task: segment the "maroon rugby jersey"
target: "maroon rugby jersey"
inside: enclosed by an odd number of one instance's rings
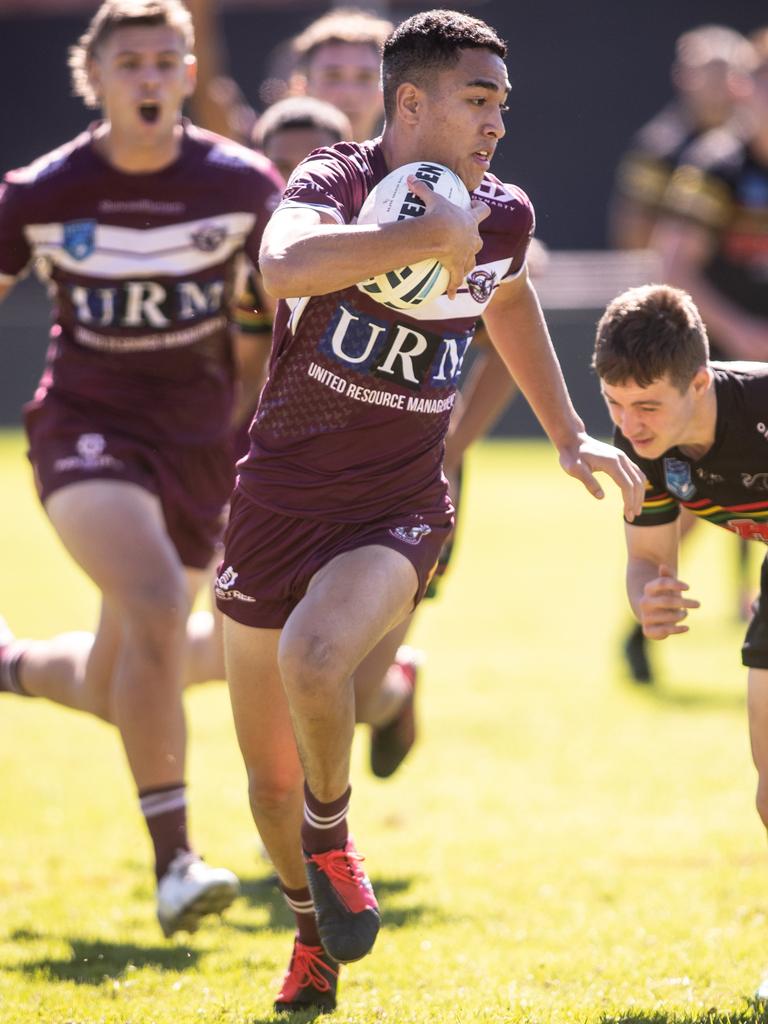
[[[47,364],[31,407],[50,401],[94,412],[102,429],[114,429],[156,442],[164,439],[182,444],[214,441],[229,431],[233,381],[228,312],[236,264],[243,252],[256,264],[262,230],[281,195],[282,180],[265,157],[185,122],[180,156],[173,164],[156,173],[128,174],[115,169],[98,154],[93,143],[93,128],[23,169],[8,172],[0,189],[0,279],[13,280],[33,259],[50,277],[55,307]]]
[[[479,318],[501,282],[521,272],[534,222],[533,207],[523,192],[487,173],[473,195],[489,204],[492,213],[479,225],[483,243],[474,269],[453,301],[444,295],[406,312],[387,309],[353,287],[325,295],[284,300],[278,304],[268,380],[252,427],[250,453],[239,465],[239,484],[256,503],[286,514],[347,522],[360,522],[403,512],[443,509],[448,502],[441,468],[444,443],[462,364]],[[347,143],[315,151],[293,173],[280,208],[302,205],[330,214],[340,224],[354,223],[370,189],[388,173],[379,142]]]

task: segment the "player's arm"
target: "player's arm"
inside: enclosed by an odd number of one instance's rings
[[[664,280],[690,293],[696,303],[709,330],[718,340],[732,358],[764,361],[768,358],[768,336],[765,329],[765,320],[749,315],[712,287],[703,272],[714,250],[715,240],[710,230],[696,223],[673,218],[664,218],[658,224],[653,236],[653,244],[661,256]]]
[[[5,280],[7,281],[0,280],[0,303],[12,288],[15,282],[12,280]]]
[[[580,480],[595,497],[602,498],[604,493],[594,475],[597,470],[607,473],[622,490],[625,519],[632,520],[641,509],[644,492],[644,475],[627,455],[614,447],[594,439],[587,434],[583,422],[572,405],[536,293],[524,269],[518,276],[501,284],[482,317],[490,338],[558,452],[561,466],[568,474]]]
[[[635,526],[629,523],[625,524],[627,555],[626,585],[628,598],[633,611],[641,625],[645,636],[652,639],[663,639],[670,635],[687,632],[689,627],[683,624],[689,609],[699,607],[699,602],[685,597],[688,585],[677,577],[677,561],[679,542],[679,527],[676,521],[656,526]]]
[[[274,315],[274,301],[265,295],[258,272],[251,270],[247,283],[239,297],[233,313],[232,341],[238,387],[238,391],[232,418],[233,426],[237,427],[247,417],[252,417],[265,382],[272,338],[272,323]]]
[[[324,294],[343,289],[375,275],[426,259],[438,259],[452,275],[447,294],[455,294],[465,275],[474,265],[474,257],[482,245],[477,225],[490,213],[483,202],[473,201],[471,210],[463,210],[414,180],[411,189],[425,201],[426,211],[421,217],[385,224],[361,225],[340,224],[330,215],[310,207],[290,206],[278,209],[267,224],[262,240],[259,264],[267,292],[276,298]]]
[[[485,345],[480,350],[471,368],[461,394],[461,401],[457,405],[446,442],[444,464],[446,474],[454,471],[458,466],[467,448],[491,429],[517,391],[516,385],[495,348],[491,345]]]

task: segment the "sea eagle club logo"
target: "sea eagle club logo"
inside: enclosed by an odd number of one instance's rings
[[[374,318],[342,303],[320,341],[319,349],[322,353],[343,367],[361,372],[415,391],[419,390],[426,384],[436,388],[453,388],[460,377],[463,361],[473,335],[472,331],[453,337],[447,337],[418,328],[411,323]]]

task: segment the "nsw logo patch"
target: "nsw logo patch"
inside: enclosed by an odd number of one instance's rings
[[[670,493],[683,500],[690,500],[697,492],[692,480],[692,473],[690,464],[674,458],[663,458],[666,487]]]
[[[91,255],[95,247],[96,221],[92,219],[86,219],[63,223],[63,245],[68,254],[76,260],[81,261]]]

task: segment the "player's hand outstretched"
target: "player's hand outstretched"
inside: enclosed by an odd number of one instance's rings
[[[700,607],[700,602],[684,597],[684,591],[689,589],[688,584],[678,579],[669,567],[663,564],[659,566],[659,575],[645,584],[642,597],[639,602],[639,615],[643,633],[647,638],[661,640],[671,635],[687,632],[689,627],[681,623],[687,616],[688,610]]]
[[[577,448],[560,450],[560,466],[570,475],[580,480],[593,496],[601,500],[604,496],[604,491],[595,476],[595,472],[603,472],[610,476],[622,492],[625,518],[631,522],[641,509],[645,492],[645,477],[643,473],[625,453],[613,446],[597,440],[586,434],[579,434]]]
[[[437,235],[442,240],[438,258],[450,275],[447,290],[448,297],[454,299],[466,276],[475,268],[475,255],[483,248],[478,226],[490,214],[490,208],[481,200],[473,200],[470,209],[463,209],[444,197],[434,192],[423,182],[413,177],[408,177],[408,185],[412,192],[425,203],[425,215],[438,225]]]

